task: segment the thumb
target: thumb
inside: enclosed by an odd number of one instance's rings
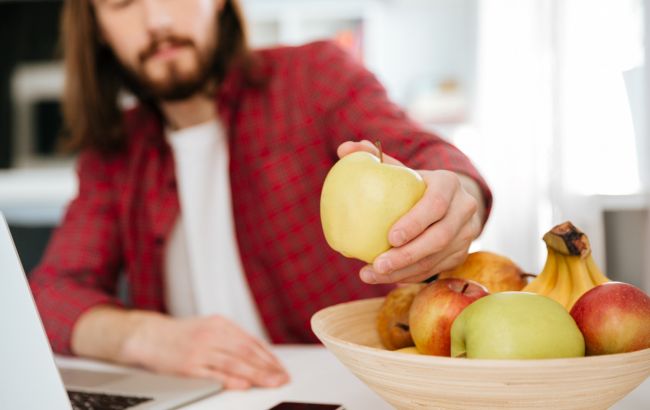
[[[380,156],[380,151],[378,147],[370,141],[364,140],[358,142],[354,141],[347,141],[338,146],[337,155],[341,158],[354,152],[361,151],[367,152],[372,154],[378,157]],[[398,160],[388,155],[384,152],[381,153],[383,163],[394,165],[404,166],[404,164]]]

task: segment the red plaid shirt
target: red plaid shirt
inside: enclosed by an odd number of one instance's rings
[[[311,314],[324,307],[345,301],[384,295],[390,287],[364,284],[357,276],[362,263],[346,258],[331,250],[325,241],[319,219],[320,190],[328,169],[337,161],[336,147],[345,140],[381,139],[385,151],[416,169],[447,169],[469,175],[481,184],[488,206],[492,199],[488,188],[468,159],[453,146],[422,130],[388,100],[385,91],[374,76],[330,42],[318,42],[303,46],[271,49],[258,52],[269,82],[262,89],[249,87],[237,69],[228,75],[216,95],[216,107],[229,134],[230,176],[236,236],[245,274],[268,333],[274,343],[316,342],[309,325]],[[70,354],[70,336],[74,323],[85,310],[98,304],[121,304],[115,296],[119,272],[125,272],[129,287],[129,307],[165,312],[163,292],[163,246],[179,213],[172,154],[163,136],[161,123],[155,115],[138,108],[124,115],[129,142],[126,152],[109,156],[90,151],[83,152],[78,159],[79,193],[69,206],[61,226],[56,230],[40,265],[30,275],[31,288],[54,351]]]

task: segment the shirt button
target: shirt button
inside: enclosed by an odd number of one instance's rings
[[[156,245],[160,246],[164,244],[164,237],[162,236],[159,236],[155,237],[154,241]]]
[[[173,180],[168,182],[168,188],[174,190],[177,188],[177,184],[175,180]]]

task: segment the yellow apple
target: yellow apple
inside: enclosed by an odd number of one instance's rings
[[[398,219],[411,209],[424,193],[426,186],[420,175],[407,167],[382,163],[378,157],[366,152],[355,152],[340,159],[328,173],[322,189],[320,205],[321,221],[326,240],[331,247],[345,256],[359,259],[371,264],[377,256],[390,248],[388,234],[391,227]]]

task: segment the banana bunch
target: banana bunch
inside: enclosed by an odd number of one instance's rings
[[[569,311],[574,303],[586,292],[596,286],[609,281],[593,260],[590,244],[586,235],[569,222],[565,222],[555,227],[545,234],[543,239],[547,246],[548,256],[542,272],[521,291],[532,292],[550,297],[563,305]]]

